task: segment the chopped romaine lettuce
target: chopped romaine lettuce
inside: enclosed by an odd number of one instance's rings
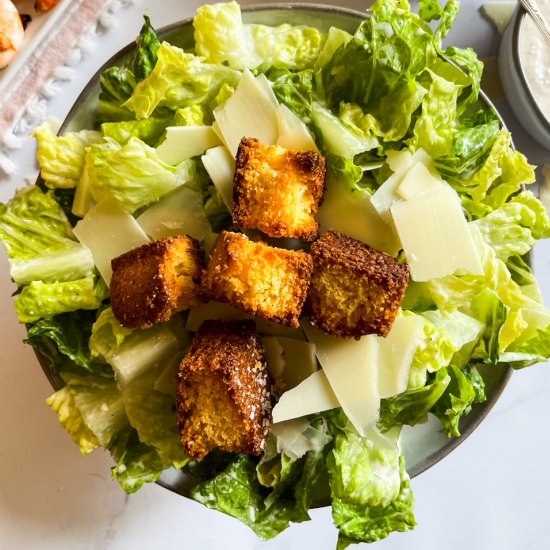
[[[33,134],[38,143],[37,157],[40,167],[40,174],[46,186],[52,188],[71,188],[76,187],[81,175],[84,166],[85,148],[92,143],[97,143],[101,137],[101,133],[90,130],[82,130],[78,132],[69,132],[61,136],[56,135],[57,129],[52,121],[48,120],[34,130]]]
[[[89,160],[86,164],[84,173],[87,179],[90,194],[96,202],[107,196],[115,198],[126,210],[132,212],[157,200],[163,195],[192,180],[195,176],[195,162],[189,159],[182,162],[175,166],[168,165],[160,160],[155,150],[136,137],[130,137],[127,143],[122,145],[110,138],[105,138],[103,142],[92,146],[88,150]]]
[[[318,57],[322,41],[322,35],[316,28],[284,24],[276,27],[256,24],[243,24],[240,7],[235,1],[202,6],[198,9],[193,21],[196,52],[209,63],[226,64],[235,69],[241,70],[247,68],[265,71],[272,67],[300,70],[313,65]]]
[[[235,85],[238,80],[238,72],[226,66],[203,62],[201,58],[163,41],[157,52],[158,59],[152,72],[143,80],[136,85],[130,97],[125,102],[123,106],[135,113],[136,118],[141,119],[151,116],[158,107],[165,107],[172,111],[185,107],[200,104],[208,105],[215,97],[225,83]]]
[[[353,432],[335,435],[334,448],[328,459],[328,467],[331,491],[333,519],[339,530],[339,548],[345,548],[348,544],[360,542],[373,542],[385,538],[393,531],[404,531],[413,528],[416,524],[413,511],[413,495],[406,469],[404,459],[400,454],[397,443],[398,431],[383,435],[374,428],[364,438]]]

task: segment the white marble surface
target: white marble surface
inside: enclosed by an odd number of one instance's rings
[[[152,548],[172,549],[221,548],[228,550],[334,548],[336,537],[328,509],[313,511],[311,522],[292,527],[272,542],[260,542],[244,525],[151,484],[128,498],[110,477],[110,458],[99,451],[84,459],[59,425],[43,401],[51,392],[30,348],[23,345],[24,330],[16,321],[9,295],[14,289],[9,279],[6,256],[1,251],[0,262],[0,549],[129,549],[136,550]],[[501,399],[481,426],[447,458],[413,480],[418,526],[414,532],[394,535],[374,547],[389,550],[412,548],[420,550],[545,550],[550,548],[550,476],[550,444],[548,432],[550,393],[550,365],[540,365],[515,374]],[[142,11],[147,10],[157,26],[191,15],[200,2],[183,0],[135,1],[134,6],[120,12],[118,24],[98,40],[96,51],[78,66],[78,78],[63,85],[62,94],[49,103],[49,113],[62,119],[88,78],[116,50],[133,39],[140,26]],[[451,38],[455,43],[474,46],[482,56],[496,55],[499,37],[478,12],[479,2],[463,1],[458,25]],[[13,156],[19,170],[12,178],[0,177],[0,200],[4,201],[35,172],[32,140]],[[516,135],[516,141],[533,163],[550,162],[550,153],[531,143],[504,105],[506,120]],[[535,267],[546,298],[550,303],[550,243],[542,243],[535,252]],[[357,9],[367,4],[349,0],[340,3]]]

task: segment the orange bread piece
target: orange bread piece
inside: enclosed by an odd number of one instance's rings
[[[253,242],[243,234],[224,231],[219,236],[211,252],[207,268],[203,275],[201,285],[205,297],[224,302],[250,313],[285,325],[297,328],[299,324],[298,320],[307,295],[312,268],[312,259],[306,252],[276,248],[261,242]]]
[[[204,265],[202,252],[197,241],[186,235],[179,235],[158,240],[129,251],[111,261],[113,272],[110,286],[111,292],[111,303],[114,315],[123,326],[130,328],[146,328],[158,323],[169,320],[175,313],[187,309],[200,303],[200,278]]]
[[[346,235],[330,230],[311,246],[314,267],[308,300],[308,305],[311,312],[310,322],[328,334],[343,337],[359,337],[367,334],[388,335],[404,296],[409,280],[409,269],[407,265],[398,263],[394,258]]]
[[[215,448],[228,452],[258,455],[262,453],[271,423],[272,398],[271,393],[271,383],[260,337],[256,332],[253,320],[239,321],[205,321],[199,329],[186,356],[180,365],[177,398],[177,418],[180,429],[181,441],[188,456],[199,461]]]
[[[275,145],[266,145],[254,138],[242,138],[237,153],[233,192],[233,223],[237,229],[258,229],[268,236],[277,238],[281,237],[298,238],[308,241],[314,240],[318,233],[317,212],[323,196],[325,187],[326,160],[315,151],[294,151]]]

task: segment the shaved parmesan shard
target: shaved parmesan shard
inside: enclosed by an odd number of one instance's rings
[[[202,154],[208,149],[218,145],[221,143],[218,137],[210,126],[175,126],[166,128],[166,138],[156,149],[159,158],[164,162],[171,165],[175,165],[185,160]]]
[[[296,386],[318,369],[315,352],[315,345],[306,341],[293,338],[266,336],[262,340],[266,354],[269,367],[271,373],[274,378],[282,380],[285,387],[289,389]]]
[[[368,192],[356,189],[352,189],[329,177],[323,202],[319,209],[320,234],[332,229],[346,234],[394,257],[400,249],[401,245],[392,226],[388,224],[378,215],[371,202],[371,198]]]
[[[112,273],[111,260],[125,252],[149,242],[149,238],[131,214],[127,213],[114,198],[108,197],[102,200],[77,223],[73,231],[78,240],[91,250],[96,267],[107,285],[110,284]]]
[[[218,129],[228,150],[235,158],[240,141],[244,137],[254,137],[266,144],[271,145],[276,143],[278,135],[278,120],[277,111],[278,105],[273,103],[273,99],[267,92],[264,85],[258,81],[247,68],[243,73],[234,94],[227,100],[223,107],[214,111],[214,115]]]
[[[410,199],[420,194],[434,189],[438,186],[445,184],[442,179],[433,175],[424,163],[420,162],[416,162],[409,169],[398,186],[396,192],[399,197],[406,200]]]
[[[280,104],[277,111],[278,123],[278,133],[277,144],[283,148],[302,151],[318,151],[317,147],[313,138],[307,127],[298,116],[291,111],[286,105]]]
[[[221,145],[207,150],[201,158],[202,163],[214,185],[218,191],[222,199],[230,212],[232,211],[233,199],[233,183],[235,168],[235,160],[231,155],[225,146]]]
[[[211,227],[203,208],[203,201],[200,193],[185,186],[182,186],[165,195],[157,202],[148,208],[137,218],[137,222],[150,237],[155,240],[165,237],[176,235],[188,235],[200,241],[211,233]]]
[[[386,160],[390,168],[393,172],[402,171],[406,170],[411,164],[412,160],[412,154],[408,149],[398,151],[392,150],[387,151],[386,156]]]
[[[378,376],[380,397],[385,398],[402,393],[407,389],[411,364],[417,348],[423,338],[425,321],[419,315],[407,315],[396,318],[389,334],[384,338],[378,338],[379,348],[379,365]]]
[[[483,274],[482,265],[468,225],[464,215],[458,195],[449,185],[445,184],[408,200],[395,203],[391,208],[391,213],[411,271],[411,276],[414,281],[426,281],[452,274],[459,270],[475,274]]]
[[[423,149],[418,149],[413,155],[409,157],[405,155],[396,163],[391,163],[397,166],[398,170],[393,173],[375,192],[371,198],[373,206],[380,216],[386,221],[391,221],[389,210],[395,201],[400,199],[396,193],[397,190],[410,167],[419,162],[428,165],[432,162],[429,156]]]
[[[274,423],[282,422],[290,419],[297,418],[335,408],[339,406],[338,400],[323,370],[318,370],[303,381],[297,386],[283,394],[273,409],[272,414]]]
[[[358,340],[343,339],[327,335],[312,326],[304,324],[304,330],[308,339],[316,345],[316,355],[339,402],[347,417],[361,435],[365,435],[368,430],[379,419],[380,397],[378,381],[378,338],[374,335],[363,336]]]

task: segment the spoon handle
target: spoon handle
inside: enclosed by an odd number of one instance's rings
[[[535,23],[543,35],[549,46],[550,44],[550,28],[547,21],[543,17],[537,4],[535,0],[520,0],[520,3],[532,18]]]

